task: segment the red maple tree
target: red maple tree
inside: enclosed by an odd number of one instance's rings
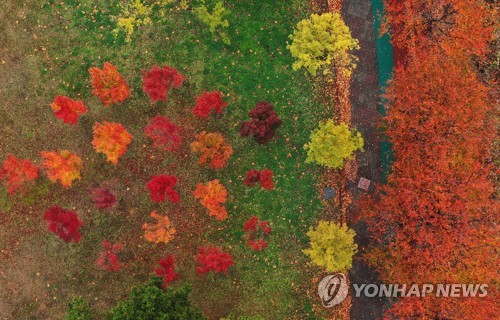
[[[178,88],[181,86],[185,78],[177,69],[167,66],[161,67],[154,66],[148,71],[144,72],[143,81],[143,91],[149,96],[151,103],[158,101],[162,101],[166,100],[167,96],[167,92],[171,87]]]
[[[179,194],[173,188],[177,182],[177,177],[173,176],[169,176],[165,174],[160,174],[162,175],[155,176],[148,182],[146,186],[150,193],[150,197],[152,201],[157,203],[165,201],[168,196],[169,200],[175,203],[180,200]]]
[[[47,224],[49,231],[50,231],[56,234],[62,239],[67,242],[73,242],[77,243],[81,239],[81,235],[79,232],[79,228],[83,225],[82,221],[78,218],[77,214],[73,211],[66,210],[58,206],[55,206],[46,211],[43,217]]]
[[[5,160],[4,160],[0,169],[0,180],[4,180],[4,181],[7,186],[9,194],[13,194],[17,191],[22,190],[27,184],[31,183],[38,178],[39,174],[39,170],[30,160],[17,158],[10,153]]]
[[[150,122],[144,129],[144,133],[153,140],[153,146],[160,149],[167,151],[176,151],[181,143],[181,127],[171,123],[167,117],[159,116],[154,117]]]
[[[163,288],[166,289],[170,283],[178,279],[179,278],[179,274],[175,272],[175,269],[174,264],[175,260],[174,256],[170,255],[168,255],[158,261],[161,267],[156,269],[155,270],[156,275],[163,277]]]
[[[269,236],[272,231],[268,225],[268,221],[259,221],[258,216],[253,216],[244,223],[243,229],[245,233],[245,237],[247,240],[246,245],[254,250],[259,251],[267,247],[267,242],[265,239]]]
[[[273,138],[275,134],[275,130],[281,125],[282,121],[274,110],[273,106],[268,102],[258,102],[254,108],[248,114],[252,120],[242,122],[239,131],[241,137],[251,136],[260,144],[264,144]]]
[[[262,188],[269,190],[270,190],[274,189],[273,174],[273,172],[269,169],[265,169],[263,170],[251,170],[246,173],[246,176],[244,180],[244,184],[248,186],[253,187],[256,183],[260,184]]]
[[[107,106],[125,101],[130,95],[130,89],[121,75],[115,66],[105,61],[103,69],[101,69],[94,67],[89,69],[92,79],[93,94],[98,97],[105,106]]]
[[[233,266],[234,262],[231,255],[218,247],[212,247],[208,246],[206,247],[201,247],[197,256],[198,264],[199,264],[196,270],[198,274],[205,274],[211,271],[215,273],[226,273],[229,267]]]
[[[95,207],[99,209],[105,209],[113,207],[116,203],[116,197],[110,189],[106,187],[100,187],[92,190],[91,193],[92,201]]]
[[[53,110],[56,117],[60,119],[65,123],[68,123],[74,125],[77,123],[79,115],[87,113],[87,109],[82,101],[76,101],[68,97],[59,95],[55,98],[53,103],[51,105],[52,110]]]
[[[122,246],[118,244],[112,244],[108,241],[102,241],[102,245],[104,249],[101,254],[96,260],[96,264],[101,268],[105,270],[110,272],[121,271],[121,264],[117,255],[121,252]]]
[[[192,110],[193,114],[200,118],[207,118],[210,114],[212,110],[216,114],[220,114],[227,105],[227,103],[222,100],[222,92],[218,91],[214,91],[212,92],[204,92],[199,95],[196,101],[196,103]]]

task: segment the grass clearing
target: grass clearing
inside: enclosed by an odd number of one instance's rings
[[[218,319],[231,313],[237,315],[261,315],[268,319],[315,319],[307,293],[300,290],[311,279],[302,250],[306,243],[306,232],[323,210],[316,187],[321,172],[317,167],[305,165],[304,144],[319,120],[326,117],[326,108],[317,102],[311,79],[291,69],[292,58],[286,49],[286,41],[294,25],[309,12],[308,1],[226,1],[225,5],[231,10],[230,25],[226,31],[231,41],[229,46],[217,40],[191,12],[173,6],[163,15],[155,12],[152,25],[139,28],[128,45],[123,35],[113,37],[116,24],[111,17],[119,14],[118,1],[79,0],[23,1],[6,0],[0,6],[3,44],[1,56],[0,74],[5,81],[0,86],[1,159],[9,153],[40,161],[38,153],[43,150],[68,149],[80,155],[84,162],[83,178],[67,191],[43,178],[37,181],[35,188],[22,199],[1,196],[2,223],[0,227],[0,243],[7,262],[2,264],[2,271],[31,263],[31,267],[18,269],[27,277],[0,278],[0,285],[24,287],[17,299],[0,304],[0,315],[20,319],[58,319],[73,296],[85,297],[101,318],[118,301],[126,296],[129,288],[143,281],[156,267],[157,260],[166,254],[174,254],[178,260],[176,267],[182,281],[193,284],[193,302],[200,306],[209,319]],[[91,94],[89,68],[107,61],[115,64],[132,89],[132,96],[122,105],[105,108]],[[234,153],[227,168],[215,171],[198,166],[188,147],[195,134],[201,130],[220,131],[233,147]],[[134,137],[127,152],[115,168],[92,150],[92,125],[98,121],[121,122]],[[257,145],[252,138],[239,138],[238,126],[257,101],[267,101],[272,103],[283,122],[274,139],[265,145]],[[60,205],[69,209],[74,207],[84,222],[82,242],[67,246],[47,231],[41,217],[49,205]],[[142,90],[142,70],[166,64],[176,68],[188,78],[181,88],[172,90],[167,101],[151,105]],[[185,140],[176,155],[154,150],[142,131],[149,119],[159,114],[166,116],[185,129]],[[217,178],[227,187],[230,197],[227,204],[229,219],[220,223],[207,216],[190,194],[197,183]],[[197,247],[209,243],[219,245],[232,254],[237,264],[226,275],[199,276],[194,272]],[[147,221],[152,210],[169,214],[178,231],[175,239],[167,245],[153,245],[144,241],[141,225]],[[178,175],[181,205],[166,203],[155,205],[149,199],[145,184],[152,176],[161,173]],[[58,93],[83,100],[90,111],[74,127],[66,125],[54,117],[49,105]],[[273,229],[268,248],[261,252],[253,252],[244,246],[242,224],[254,214],[270,222]],[[229,105],[222,115],[199,122],[190,113],[196,96],[204,90],[221,90]],[[94,263],[104,238],[124,245],[122,259],[127,265],[123,272],[112,274],[97,270]],[[120,200],[118,206],[110,211],[99,211],[93,208],[88,190],[105,181],[112,185]],[[247,170],[270,168],[275,174],[276,189],[271,191],[245,187],[242,180]],[[30,289],[32,277],[41,281]],[[0,300],[13,293],[14,289],[5,291]],[[18,244],[12,247],[10,237],[16,237]]]

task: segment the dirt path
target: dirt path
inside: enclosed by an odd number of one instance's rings
[[[335,116],[336,120],[349,123],[361,132],[365,142],[364,152],[360,153],[355,162],[348,162],[343,170],[334,172],[326,170],[322,184],[326,186],[333,183],[339,186],[339,190],[348,194],[345,201],[340,200],[340,220],[350,222],[355,214],[354,208],[348,204],[355,201],[365,192],[357,187],[360,176],[372,180],[369,192],[373,192],[373,184],[382,183],[381,143],[378,132],[377,125],[380,115],[380,93],[374,19],[371,2],[367,0],[312,0],[312,8],[313,12],[341,11],[343,18],[351,30],[353,36],[359,40],[361,49],[355,53],[360,60],[349,85],[337,78],[335,88],[328,87],[323,89],[326,101],[342,107]],[[355,229],[357,236],[356,240],[361,251],[355,258],[349,277],[350,283],[377,283],[377,274],[364,263],[360,256],[364,249],[368,244],[368,236],[365,225],[361,222],[350,226]],[[350,306],[350,319],[360,320],[365,319],[381,319],[384,301],[376,298],[352,298],[344,307]]]
[[[359,40],[361,48],[356,54],[359,58],[358,66],[351,82],[351,124],[361,132],[365,142],[364,152],[357,155],[358,165],[358,178],[363,177],[372,181],[369,192],[373,192],[373,184],[377,184],[382,182],[380,141],[376,124],[380,116],[379,109],[379,90],[377,56],[374,26],[371,2],[367,0],[343,0],[342,14],[354,37]],[[367,319],[380,319],[384,302],[380,299],[360,297],[352,299],[350,318],[358,320]],[[353,267],[350,272],[350,279],[352,283],[377,283],[377,274],[365,264],[358,253],[354,260]],[[351,226],[355,229],[357,236],[357,242],[361,252],[368,243],[368,236],[365,225],[361,222]],[[350,189],[353,195],[354,199],[358,199],[363,192],[354,185]]]

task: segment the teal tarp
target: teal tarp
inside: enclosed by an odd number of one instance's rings
[[[387,33],[380,37],[380,31],[381,21],[384,19],[383,0],[371,0],[374,19],[374,26],[376,43],[378,66],[378,74],[380,91],[381,95],[384,93],[387,86],[387,82],[392,78],[394,67],[394,61],[393,48],[390,39],[390,35]],[[382,179],[384,183],[387,182],[387,176],[390,171],[391,165],[394,158],[392,151],[392,146],[389,141],[383,140],[381,144]],[[385,106],[385,101],[381,97],[380,102],[380,113],[383,117],[386,115]]]

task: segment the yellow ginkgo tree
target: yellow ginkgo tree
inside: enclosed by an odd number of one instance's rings
[[[318,128],[311,133],[310,140],[304,147],[307,151],[306,163],[315,163],[334,169],[338,169],[342,168],[344,164],[344,160],[352,157],[354,152],[363,149],[364,142],[360,133],[355,130],[350,130],[346,123],[341,123],[336,125],[332,119],[320,123]]]
[[[303,250],[306,255],[309,256],[313,263],[329,272],[348,271],[352,266],[352,258],[357,252],[357,244],[354,242],[355,232],[344,224],[343,226],[331,221],[319,221],[318,225],[316,229],[311,228],[307,234],[310,240],[310,248]]]
[[[310,18],[300,21],[290,38],[293,42],[287,46],[293,56],[296,60],[292,66],[294,70],[304,68],[309,71],[312,75],[316,75],[317,71],[322,68],[325,75],[328,71],[327,67],[334,63],[346,71],[352,70],[355,66],[356,57],[350,53],[354,50],[359,49],[358,40],[352,37],[350,30],[338,13],[325,13],[320,15],[316,14],[312,14]]]
[[[132,0],[128,1],[124,1],[120,2],[121,14],[116,18],[117,22],[117,28],[113,32],[117,35],[121,31],[125,32],[126,35],[125,40],[129,44],[132,40],[132,35],[137,28],[142,26],[151,25],[152,23],[151,15],[153,11],[153,6],[142,2],[142,0]]]

